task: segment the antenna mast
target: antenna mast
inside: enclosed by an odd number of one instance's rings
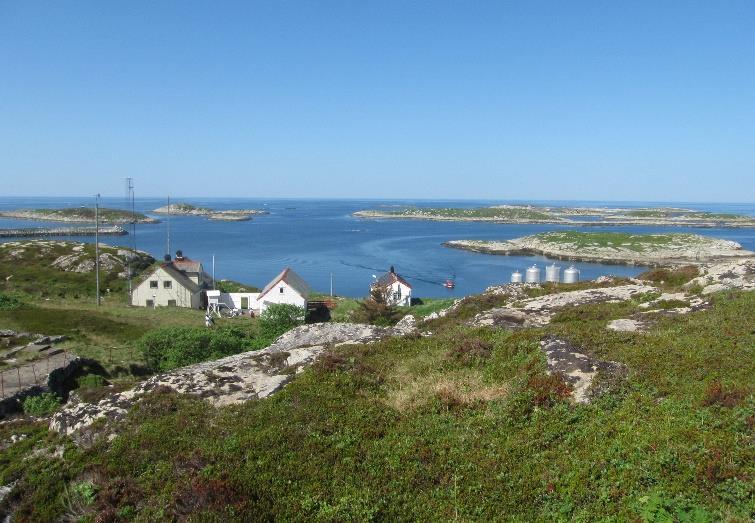
[[[133,291],[132,280],[133,275],[132,264],[133,258],[135,257],[136,247],[135,235],[136,227],[135,228],[136,222],[134,198],[134,191],[133,178],[127,176],[126,180],[126,192],[127,206],[130,205],[131,209],[131,244],[132,252],[128,257],[128,266],[127,270],[128,280],[128,289],[129,305],[131,304]]]
[[[98,193],[95,200],[95,262],[96,284],[96,305],[99,306],[101,302],[100,297],[100,271],[99,248],[99,204],[100,194]]]
[[[170,219],[172,210],[170,200],[170,196],[168,196],[168,213],[166,222],[167,228],[167,232],[166,255],[170,255],[171,253],[170,238]]]

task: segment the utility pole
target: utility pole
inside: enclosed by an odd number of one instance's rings
[[[330,296],[333,297],[333,274],[331,271],[330,276]]]
[[[95,261],[96,283],[96,305],[100,306],[101,302],[100,297],[100,274],[99,251],[99,203],[100,195],[99,192],[96,196],[95,205]]]
[[[216,290],[215,277],[215,254],[213,254],[212,257],[212,274],[213,290]]]

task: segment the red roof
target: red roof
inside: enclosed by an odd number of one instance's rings
[[[394,283],[398,282],[406,286],[411,289],[413,285],[409,284],[403,277],[392,271],[387,273],[386,273],[376,280],[376,284],[381,287],[384,288],[388,287]]]
[[[184,257],[181,259],[175,259],[169,263],[178,270],[186,272],[201,272],[202,268],[201,262],[189,259],[189,258]]]

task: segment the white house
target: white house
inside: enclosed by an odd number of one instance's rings
[[[292,304],[306,309],[310,292],[309,286],[298,274],[291,269],[287,267],[264,287],[257,298],[259,311],[260,313],[264,312],[270,304]]]
[[[385,297],[387,304],[397,306],[411,306],[411,300],[412,286],[406,280],[396,273],[392,265],[389,271],[376,280],[371,286],[371,291],[380,290]]]
[[[137,285],[132,289],[131,304],[135,306],[151,307],[164,306],[171,306],[191,308],[203,308],[205,299],[203,292],[208,286],[209,278],[204,271],[201,263],[184,257],[181,251],[177,251],[175,260],[171,261],[168,255],[166,261],[150,273]]]
[[[251,310],[258,314],[264,312],[270,304],[292,304],[306,309],[310,290],[305,281],[290,268],[286,268],[265,286],[261,292],[257,293],[247,292],[225,293],[215,290],[207,291],[208,307],[212,310],[217,310],[223,306],[233,309]]]

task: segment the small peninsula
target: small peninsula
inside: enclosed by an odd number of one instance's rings
[[[549,232],[508,240],[495,241],[477,240],[460,240],[444,242],[443,246],[488,254],[507,255],[543,255],[551,258],[574,261],[598,262],[609,264],[640,265],[654,266],[658,265],[699,263],[734,258],[755,256],[755,252],[744,250],[737,242],[712,238],[693,234],[637,234],[606,232],[588,232],[565,231],[561,232]]]
[[[186,203],[173,203],[154,210],[153,213],[164,215],[193,216],[205,217],[211,220],[226,221],[249,221],[253,215],[264,215],[269,214],[267,211],[255,209],[246,209],[216,210],[203,207],[199,207]]]
[[[369,218],[415,219],[446,221],[485,221],[512,224],[558,224],[588,226],[627,225],[662,226],[677,226],[706,228],[717,227],[755,227],[755,217],[734,214],[709,212],[680,208],[628,208],[592,207],[558,207],[527,205],[499,205],[498,206],[467,208],[432,208],[410,207],[392,209],[362,210],[354,213],[354,217]]]
[[[12,218],[25,220],[82,223],[95,223],[95,212],[93,208],[87,207],[71,207],[73,208],[49,209],[20,209],[9,211],[0,211],[0,218]],[[128,224],[132,222],[146,224],[160,223],[159,221],[142,213],[133,213],[127,210],[106,208],[99,208],[99,223],[116,224]]]

